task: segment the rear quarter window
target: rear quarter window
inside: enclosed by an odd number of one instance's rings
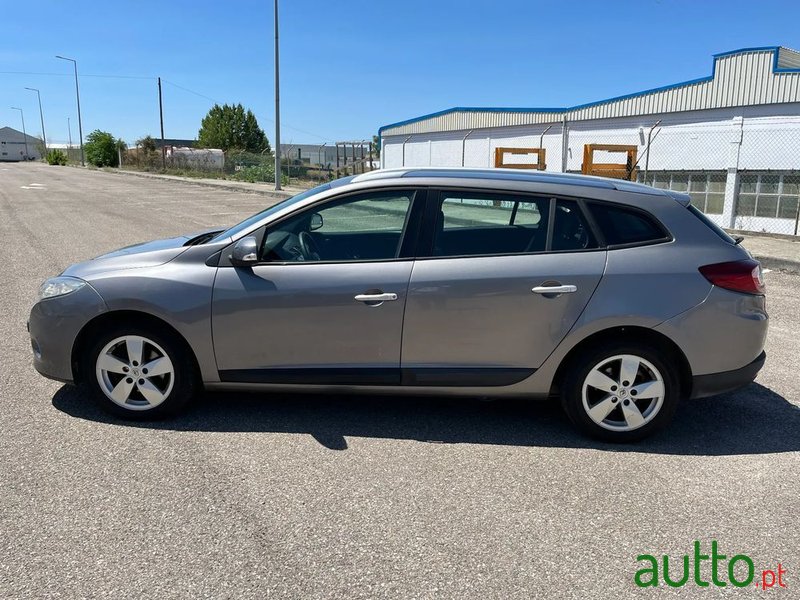
[[[613,246],[654,243],[668,240],[670,237],[667,231],[652,217],[642,211],[609,204],[589,203],[588,207],[605,240],[606,246]]]
[[[735,245],[737,242],[732,236],[728,235],[725,231],[712,221],[703,213],[699,209],[692,205],[689,205],[688,210],[719,237],[723,240],[730,244]]]

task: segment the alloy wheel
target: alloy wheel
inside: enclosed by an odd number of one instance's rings
[[[114,403],[128,410],[143,411],[152,409],[164,402],[172,390],[175,380],[175,370],[171,359],[161,346],[146,337],[135,335],[125,335],[109,342],[99,353],[96,363],[96,375],[101,390]]]
[[[641,357],[630,354],[622,354],[603,359],[591,369],[584,380],[582,388],[582,398],[583,408],[594,423],[608,430],[621,432],[634,430],[644,426],[655,418],[663,405],[666,393],[663,376],[653,364]]]

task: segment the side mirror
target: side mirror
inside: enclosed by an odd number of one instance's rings
[[[258,244],[255,236],[246,236],[235,243],[232,254],[230,258],[231,262],[234,266],[247,266],[258,262]]]
[[[309,226],[310,231],[314,231],[320,229],[323,225],[323,218],[321,214],[317,213],[313,213],[311,216]]]

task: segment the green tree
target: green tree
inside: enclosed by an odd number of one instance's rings
[[[379,136],[377,135],[373,135],[373,140],[372,144],[373,146],[373,150],[375,154],[375,158],[378,159],[380,158],[381,145],[381,141]]]
[[[254,115],[249,109],[245,111],[241,104],[220,106],[215,104],[201,122],[201,127],[198,134],[198,147],[217,148],[226,151],[234,149],[256,153],[271,152],[270,146],[264,131],[260,128]]]
[[[118,166],[118,148],[125,144],[120,140],[115,139],[112,134],[99,130],[95,130],[88,135],[84,144],[84,150],[86,159],[90,164],[100,167],[110,166],[114,167]]]
[[[136,145],[140,147],[144,153],[148,153],[155,152],[157,148],[156,143],[152,136],[148,135],[136,141]]]

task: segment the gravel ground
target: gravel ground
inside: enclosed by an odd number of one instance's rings
[[[784,564],[787,589],[773,591],[777,597],[798,597],[800,560],[798,460],[800,456],[800,386],[797,379],[800,330],[800,276],[767,273],[771,318],[767,365],[751,387],[722,397],[683,403],[671,428],[643,444],[616,447],[579,438],[556,408],[544,403],[444,399],[206,394],[183,418],[160,424],[134,425],[107,417],[89,405],[79,391],[42,378],[32,370],[25,322],[39,283],[71,263],[131,243],[234,222],[270,202],[263,196],[178,182],[32,164],[0,164],[0,236],[5,275],[0,298],[0,598],[170,598],[174,597],[283,598],[617,598],[674,594],[702,597],[752,596],[755,586],[640,590],[632,583],[639,553],[680,557],[699,539],[707,551],[713,538],[726,555],[748,554],[759,570]]]

